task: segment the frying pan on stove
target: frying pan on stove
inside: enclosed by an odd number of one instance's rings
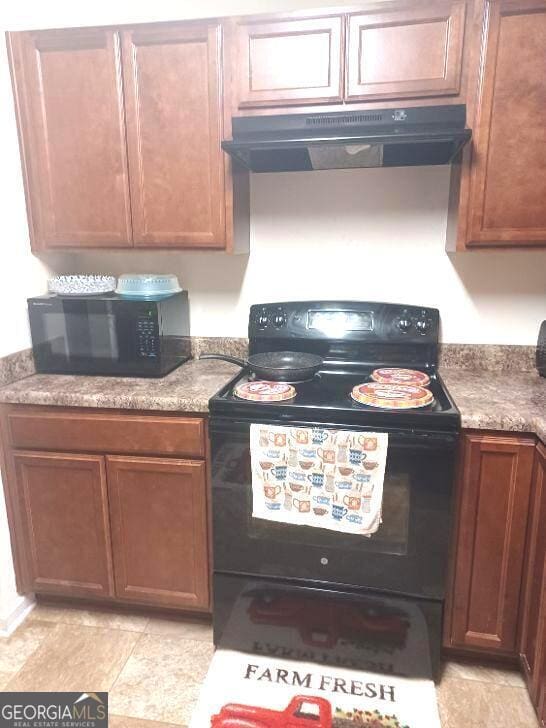
[[[254,373],[258,379],[296,382],[312,378],[319,370],[323,362],[322,357],[314,354],[286,351],[279,352],[269,352],[250,355],[247,359],[243,359],[221,354],[202,354],[199,359],[219,359],[233,363]]]

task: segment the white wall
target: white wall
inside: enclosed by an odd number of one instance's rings
[[[250,257],[192,253],[124,253],[72,256],[67,269],[117,273],[152,270],[177,273],[191,296],[192,332],[197,335],[245,335],[249,305],[255,302],[312,298],[347,298],[406,302],[440,307],[444,342],[536,344],[539,324],[546,316],[546,251],[508,251],[447,255],[444,250],[449,180],[448,167],[355,170],[253,175],[251,190],[251,252]]]
[[[2,239],[0,243],[0,309],[2,313],[2,335],[0,339],[0,356],[25,348],[30,345],[26,308],[26,297],[42,289],[47,276],[47,267],[30,254],[26,215],[10,79],[5,45],[2,38],[0,44],[0,187]],[[27,607],[27,601],[17,595],[12,564],[11,548],[4,501],[0,494],[0,636],[7,629],[14,626]],[[3,9],[0,5],[0,21]]]

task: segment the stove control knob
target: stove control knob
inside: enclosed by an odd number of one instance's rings
[[[424,319],[422,319],[417,321],[416,326],[418,333],[422,335],[426,335],[430,329],[430,325],[428,321]]]
[[[280,328],[285,325],[286,321],[286,316],[283,311],[282,309],[278,309],[273,318],[273,323],[276,328]]]
[[[397,325],[398,329],[403,333],[407,333],[411,328],[412,324],[410,320],[406,318],[402,318],[398,320]]]
[[[258,328],[262,329],[266,328],[269,322],[269,320],[266,309],[262,309],[258,314],[256,318],[256,322],[258,326]]]

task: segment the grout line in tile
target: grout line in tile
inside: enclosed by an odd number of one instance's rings
[[[24,668],[27,664],[27,663],[46,643],[49,640],[53,637],[54,627],[52,627],[49,634],[44,637],[33,651],[28,655],[23,663],[18,670],[11,674],[9,680],[1,692],[7,692],[9,686]]]
[[[143,634],[149,625],[150,618],[146,616],[146,621],[142,630],[135,630],[127,629],[119,626],[92,624],[94,625],[79,623],[81,622],[67,621],[63,618],[51,619],[37,617],[35,621],[40,621],[55,624],[61,624],[71,626],[88,627],[95,628],[110,629],[116,631],[131,632],[129,633]]]
[[[110,686],[108,692],[113,690],[121,674],[142,638],[145,632],[140,633],[136,633],[139,635],[134,644],[126,659],[123,663],[119,670],[117,675]]]
[[[453,675],[448,678],[450,680],[464,680],[470,682],[479,682],[485,684],[496,685],[526,689],[524,684],[520,685],[511,683],[501,679],[480,677],[478,672],[476,677],[465,677],[462,675]],[[523,673],[517,670],[509,671],[511,670],[506,670],[507,673],[512,673],[520,678],[524,681],[524,677]],[[494,667],[491,669],[500,669]],[[445,679],[443,675],[441,679]]]

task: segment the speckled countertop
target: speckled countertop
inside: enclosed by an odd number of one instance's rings
[[[239,370],[236,366],[220,361],[190,361],[162,379],[120,378],[33,374],[33,362],[27,352],[0,359],[0,389],[0,402],[22,404],[191,412],[207,412],[209,399]],[[444,356],[440,372],[461,413],[463,428],[486,429],[535,433],[546,443],[546,379],[540,378],[535,370],[521,371],[522,365],[531,368],[532,362],[529,352],[518,352],[517,361],[511,363],[513,346],[508,353],[499,347],[486,347],[478,358],[475,353],[481,349],[452,344]],[[224,340],[216,339],[199,344],[202,350],[224,350],[228,346]],[[245,352],[245,341],[228,341],[230,353],[242,356]],[[468,350],[473,354],[468,361]]]
[[[24,404],[81,407],[198,412],[207,412],[209,398],[230,380],[239,369],[235,365],[220,361],[189,361],[162,378],[156,379],[37,374],[19,380],[0,388],[0,402]]]
[[[440,373],[461,414],[461,423],[463,428],[487,429],[536,433],[542,441],[546,442],[546,379],[540,377],[536,371],[532,372],[495,371],[442,368]]]

